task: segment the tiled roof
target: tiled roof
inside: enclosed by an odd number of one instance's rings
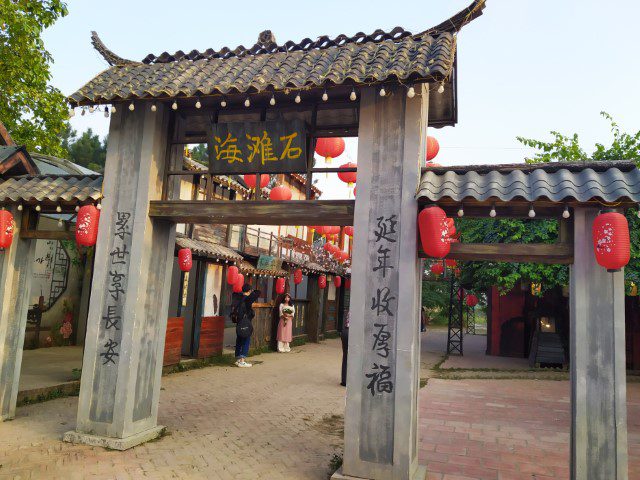
[[[423,174],[417,197],[432,201],[449,198],[455,201],[470,199],[482,201],[494,198],[503,201],[518,199],[529,201],[547,199],[556,202],[574,200],[582,203],[593,199],[608,202],[627,200],[633,202],[640,202],[640,171],[633,162],[624,161],[612,162],[569,162],[541,164],[494,165],[459,167],[448,168],[444,167],[430,168]]]
[[[264,275],[275,276],[288,277],[290,273],[286,270],[282,269],[274,270],[270,270],[258,269],[247,260],[243,260],[238,266],[241,273],[245,274],[258,275]]]
[[[307,39],[297,43],[287,42],[279,47],[270,31],[263,32],[255,46],[249,49],[243,48],[199,51],[195,50],[186,55],[180,51],[173,54],[149,55],[140,63],[121,58],[109,51],[94,33],[92,40],[94,45],[112,67],[101,73],[68,98],[71,104],[104,103],[129,99],[190,97],[223,94],[320,87],[344,84],[372,84],[388,81],[441,81],[449,76],[454,66],[455,50],[455,33],[466,23],[481,14],[486,0],[475,0],[468,8],[434,28],[413,35],[399,27],[387,32],[378,29],[371,35],[359,33],[352,37],[341,35],[333,39],[322,37],[315,41]]]
[[[38,176],[27,176],[11,177],[0,181],[0,202],[50,203],[55,204],[62,202],[69,203],[85,202],[89,200],[98,201],[102,196],[102,175],[40,175]]]
[[[189,238],[182,236],[176,236],[176,245],[180,248],[187,248],[191,249],[194,255],[219,260],[227,260],[235,262],[239,262],[242,261],[242,256],[230,248],[217,244]]]

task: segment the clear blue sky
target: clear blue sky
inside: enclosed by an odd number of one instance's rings
[[[638,53],[640,30],[634,23],[640,16],[640,2],[629,0],[488,0],[484,15],[467,26],[459,36],[458,50],[459,82],[459,122],[457,126],[430,132],[440,140],[441,150],[437,161],[444,165],[520,162],[530,152],[515,140],[516,135],[548,139],[548,130],[579,134],[589,150],[595,142],[610,142],[607,125],[598,114],[605,109],[628,131],[640,130],[640,62]],[[377,28],[389,29],[398,25],[413,31],[420,31],[438,23],[469,4],[471,0],[387,1],[262,2],[250,1],[241,2],[121,0],[99,1],[68,0],[69,15],[45,33],[45,42],[55,61],[52,83],[68,95],[108,66],[90,45],[90,30],[96,30],[109,48],[123,57],[138,60],[153,52],[229,47],[254,45],[260,31],[271,28],[279,43],[342,33],[371,32]],[[75,118],[71,123],[79,132],[90,126],[102,136],[108,131],[108,121],[102,114]]]

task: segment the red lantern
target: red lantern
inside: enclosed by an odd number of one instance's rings
[[[431,161],[432,159],[436,157],[439,151],[439,144],[438,140],[434,137],[430,136],[427,136],[427,161]]]
[[[235,284],[237,277],[239,273],[238,268],[235,266],[229,266],[227,270],[226,280],[229,285],[231,285]]]
[[[339,179],[345,183],[350,187],[356,182],[356,172],[338,172]],[[355,168],[358,166],[355,163],[349,162],[344,164],[339,167],[340,169]]]
[[[440,208],[436,206],[424,208],[420,213],[418,220],[421,244],[424,252],[429,256],[437,258],[443,258],[450,252],[449,231],[446,220],[447,218],[445,212]]]
[[[347,236],[352,237],[353,237],[354,233],[354,227],[352,226],[345,226],[344,228],[344,232]]]
[[[241,293],[244,285],[244,275],[239,273],[238,273],[236,277],[236,281],[233,285],[233,292],[236,293]]]
[[[320,275],[318,278],[318,285],[320,289],[325,289],[327,284],[327,280],[325,275]]]
[[[97,239],[100,211],[93,205],[85,205],[80,208],[77,214],[75,237],[76,235],[76,242],[81,246],[95,246]]]
[[[614,212],[601,213],[595,218],[592,229],[593,243],[595,256],[598,264],[606,268],[610,272],[618,271],[626,265],[630,259],[630,241],[628,223],[624,215]]]
[[[325,158],[326,163],[331,163],[331,159],[340,156],[344,152],[345,148],[345,143],[344,139],[337,137],[332,138],[318,138],[316,142],[315,153]]]
[[[442,265],[443,264],[439,262],[434,264],[430,267],[430,269],[433,274],[438,276],[443,274],[444,272],[444,266]]]
[[[336,235],[340,233],[340,227],[338,226],[329,226],[325,227],[325,233],[327,234]]]
[[[446,218],[447,226],[447,227],[449,230],[449,236],[452,237],[456,234],[456,229],[454,220],[451,218]]]
[[[301,269],[296,269],[294,272],[294,283],[297,285],[301,283],[302,283],[303,278],[303,274]]]
[[[452,259],[447,259],[446,258],[445,263],[446,266],[451,268],[456,267],[457,263],[456,260]]]
[[[250,189],[254,189],[256,186],[256,179],[257,175],[253,174],[245,174],[243,177],[245,183]],[[265,188],[269,183],[271,177],[267,174],[261,174],[260,179],[260,187]]]
[[[454,272],[455,277],[460,277],[461,273],[461,269],[460,268],[456,268],[455,267]]]
[[[332,252],[333,245],[331,243],[327,242],[323,245],[323,249],[328,253],[331,254]]]
[[[13,236],[15,229],[15,224],[14,219],[12,215],[9,211],[5,210],[0,210],[0,248],[5,249],[10,247],[12,243]]]
[[[345,279],[345,289],[350,289],[351,287],[351,277],[349,277]]]
[[[291,192],[290,188],[285,185],[280,185],[271,189],[270,195],[270,199],[274,201],[282,201],[291,200],[292,196],[292,192]]]
[[[191,250],[187,248],[183,248],[178,251],[178,264],[181,271],[186,272],[191,270],[192,266],[192,254]]]
[[[471,307],[475,307],[478,303],[478,299],[476,295],[472,294],[468,294],[466,298],[466,302],[467,306]]]
[[[347,261],[349,258],[349,253],[345,251],[340,251],[338,254],[338,259],[343,262]]]
[[[356,197],[356,193],[357,187],[354,187],[353,193],[354,197]]]
[[[342,278],[339,276],[334,276],[333,281],[334,284],[336,288],[339,288],[341,286],[342,282]]]
[[[286,284],[285,282],[285,278],[280,277],[276,279],[276,283],[275,287],[276,289],[276,293],[279,295],[284,293]]]

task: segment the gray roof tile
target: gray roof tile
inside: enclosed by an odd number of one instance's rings
[[[62,202],[71,203],[84,202],[89,200],[96,201],[102,197],[102,175],[47,175],[45,176],[27,176],[11,177],[0,181],[0,202],[17,202],[58,203]]]

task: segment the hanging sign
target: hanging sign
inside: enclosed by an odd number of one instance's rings
[[[208,150],[210,170],[214,174],[247,173],[306,173],[307,152],[306,131],[303,121],[297,119],[288,121],[283,120],[256,122],[237,122],[213,124],[208,140]]]
[[[265,255],[260,255],[258,259],[257,266],[256,268],[259,270],[271,270],[275,271],[277,270],[281,270],[282,264],[282,259],[277,257]]]

